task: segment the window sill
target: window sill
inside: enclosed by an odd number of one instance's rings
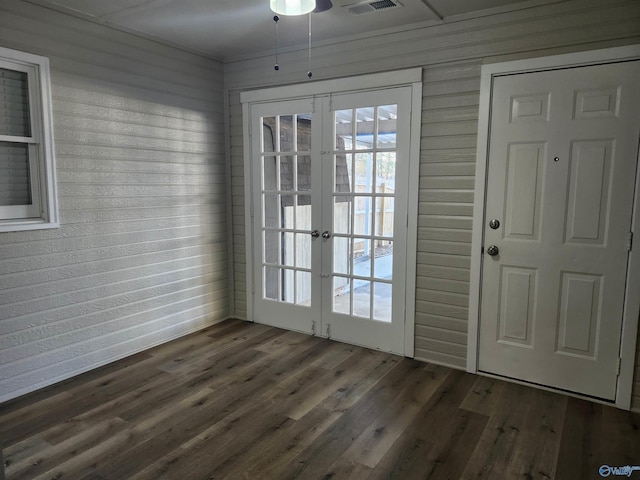
[[[60,224],[57,222],[51,222],[41,219],[19,219],[15,220],[0,220],[0,233],[7,232],[27,231],[31,230],[50,229],[60,228]]]

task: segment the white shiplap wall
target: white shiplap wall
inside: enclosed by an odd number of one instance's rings
[[[456,21],[390,34],[326,43],[313,49],[313,79],[335,78],[417,66],[423,66],[423,98],[420,178],[416,322],[416,358],[463,368],[466,364],[468,297],[470,274],[471,232],[481,64],[640,43],[640,3],[636,0],[569,0],[560,3]],[[272,56],[225,63],[225,87],[229,92],[229,113],[232,186],[235,293],[235,314],[242,318],[246,315],[244,204],[242,134],[242,114],[238,92],[247,89],[305,81],[307,51],[301,50],[283,55],[278,59],[282,70],[274,73]],[[636,369],[634,408],[640,409],[640,369]]]
[[[61,229],[0,234],[0,402],[201,328],[228,316],[227,193],[225,159],[223,72],[220,63],[17,0],[1,0],[0,5],[0,46],[47,56],[51,62],[54,128]]]

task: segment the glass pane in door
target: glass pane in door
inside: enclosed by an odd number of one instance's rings
[[[264,288],[263,299],[311,307],[311,199],[310,195],[311,187],[311,114],[295,114],[278,116],[262,117],[261,168],[262,185],[261,194],[262,205],[261,212],[261,227],[263,235],[262,264]]]
[[[377,107],[377,136],[376,143],[378,148],[383,149],[396,149],[397,125],[397,105],[387,105]]]
[[[392,281],[394,233],[394,209],[396,166],[397,105],[386,105],[334,111],[335,142],[333,152],[334,166],[333,217],[333,312],[387,323],[391,323],[393,286]]]
[[[356,129],[355,148],[359,150],[367,149],[368,150],[372,148],[374,143],[375,113],[374,113],[377,108],[371,107],[361,108],[355,109],[356,125]]]

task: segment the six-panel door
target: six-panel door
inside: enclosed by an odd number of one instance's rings
[[[612,400],[615,395],[622,318],[640,127],[638,84],[640,62],[623,63],[496,77],[493,87],[489,165],[487,179],[479,359],[479,370]],[[488,225],[493,218],[501,225],[494,229]]]

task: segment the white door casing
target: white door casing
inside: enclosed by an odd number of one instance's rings
[[[634,87],[640,76],[639,62],[611,63],[602,52],[595,52],[595,61],[576,64],[576,57],[562,56],[569,69],[559,62],[551,69],[550,60],[537,59],[542,71],[524,68],[524,62],[504,65],[504,76],[497,65],[484,75],[483,85],[490,81],[491,102],[484,100],[484,120],[491,137],[479,142],[476,194],[487,200],[475,209],[470,320],[470,337],[477,333],[478,349],[470,347],[468,370],[490,373],[608,400],[628,409],[631,384],[626,387],[621,382],[629,380],[629,372],[618,382],[619,355],[628,354],[637,328],[637,316],[626,323],[620,351],[623,316],[637,310],[637,296],[624,296],[637,274],[629,253],[640,126],[638,91]],[[491,257],[487,251],[490,244],[499,247],[499,254]],[[493,217],[501,223],[495,230],[488,226]],[[618,54],[629,55],[629,49],[618,49]],[[627,283],[627,265],[632,266]],[[518,74],[517,65],[527,73]],[[483,244],[484,254],[476,250]]]
[[[415,235],[417,231],[417,175],[409,174],[417,172],[419,144],[419,119],[421,91],[419,81],[421,70],[397,72],[395,80],[411,79],[405,87],[389,86],[390,75],[386,74],[250,92],[241,95],[245,127],[245,189],[247,220],[247,254],[248,319],[259,322],[413,357],[413,323],[412,308],[405,308],[407,299],[413,304],[415,300]],[[358,156],[368,157],[370,166],[375,170],[379,158],[396,154],[388,145],[354,145],[348,153],[337,144],[338,128],[344,131],[343,116],[352,111],[355,119],[372,113],[377,118],[358,122],[357,128],[374,128],[370,140],[377,143],[379,128],[397,112],[397,169],[398,194],[382,192],[374,185],[369,192],[356,189],[355,179],[350,193],[336,188],[336,164],[346,169],[344,157],[349,157],[351,169],[349,175],[355,177]],[[334,260],[344,248],[334,247],[334,241],[349,244],[352,258],[356,243],[393,245],[393,276],[376,278],[377,264],[371,250],[368,270],[350,258],[347,271]],[[335,231],[333,205],[338,205],[343,210],[348,204],[351,217],[356,213],[354,205],[365,200],[374,208],[369,230]],[[374,317],[376,288],[381,286],[393,291],[393,316],[385,322]],[[395,203],[395,216],[390,234],[376,231],[375,207],[381,205],[384,210],[385,201]],[[296,128],[304,129],[300,122],[310,122],[311,146],[291,148],[291,141],[295,142]],[[292,181],[302,170],[296,170],[300,157],[310,157],[310,186],[300,187],[304,181]],[[273,153],[266,148],[263,136],[266,123],[278,130]],[[310,223],[298,213],[284,215],[284,211],[298,204],[309,205]],[[286,132],[279,130],[280,123],[297,124],[287,146],[278,139]],[[310,295],[299,297],[298,275],[306,276],[304,283],[311,283]],[[347,294],[339,307],[334,282],[347,284]],[[267,236],[269,245],[280,247],[276,256],[264,249]],[[364,298],[370,309],[364,313],[354,298]],[[281,248],[285,245],[296,245],[295,253],[289,254]],[[296,92],[310,95],[288,100],[287,96]],[[339,84],[344,85],[344,93],[334,93]],[[299,261],[299,251],[310,257]],[[408,206],[411,196],[416,201],[416,206]],[[274,204],[282,212],[274,216]],[[327,232],[327,238],[311,235]],[[282,282],[274,287],[274,280]],[[308,209],[295,207],[295,211]]]

